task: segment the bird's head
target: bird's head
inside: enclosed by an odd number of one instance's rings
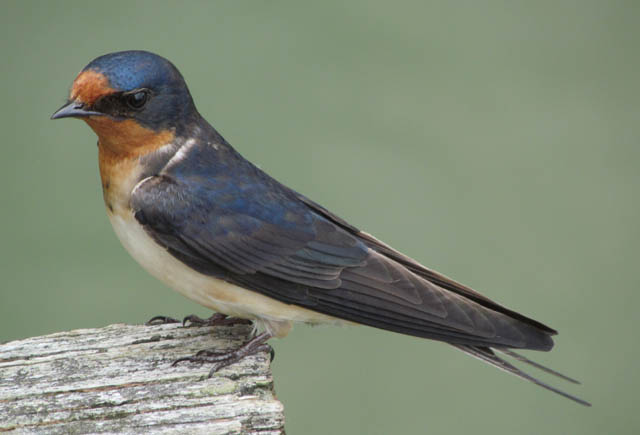
[[[73,82],[68,102],[52,115],[52,119],[71,117],[84,119],[98,136],[100,144],[108,147],[117,152],[135,152],[137,148],[157,147],[169,142],[199,116],[183,77],[175,66],[163,57],[144,51],[122,51],[101,56],[89,63],[79,74]]]

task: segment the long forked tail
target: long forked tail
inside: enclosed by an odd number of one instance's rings
[[[496,355],[491,348],[487,347],[466,345],[452,345],[460,350],[497,368],[533,383],[539,386],[585,406],[591,406],[590,403],[547,384],[522,371],[512,364]],[[544,366],[506,348],[495,348],[495,350],[511,357],[521,362],[526,363],[539,369],[573,383],[579,384],[578,381],[549,368]]]

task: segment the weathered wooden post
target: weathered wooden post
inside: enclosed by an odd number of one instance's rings
[[[136,326],[117,324],[103,328],[75,330],[0,344],[0,432],[17,433],[113,433],[136,434],[144,433],[261,434],[284,434],[284,417],[282,403],[276,400],[268,353],[261,353],[222,369],[208,380],[209,367],[185,363],[172,367],[171,363],[177,358],[191,355],[201,349],[213,347],[222,350],[233,348],[247,340],[252,327],[244,325],[228,327],[185,327],[175,324],[155,326]]]

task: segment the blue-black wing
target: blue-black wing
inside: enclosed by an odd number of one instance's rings
[[[153,239],[181,261],[202,273],[216,277],[281,301],[347,320],[397,332],[447,342],[465,352],[494,366],[584,405],[588,403],[534,378],[496,355],[493,349],[570,381],[575,381],[509,350],[508,348],[551,349],[556,331],[536,321],[499,305],[479,293],[429,269],[349,224],[319,205],[274,180],[245,160],[222,141],[217,147],[202,143],[139,184],[132,194],[131,205],[137,219]]]
[[[494,309],[486,298],[446,288],[446,283],[431,280],[404,258],[394,257],[393,251],[330,214],[324,209],[282,185],[239,156],[231,148],[214,151],[205,145],[199,145],[177,163],[168,165],[159,174],[144,181],[132,192],[131,205],[137,219],[151,236],[177,258],[202,273],[214,276],[279,300],[340,318],[398,332],[462,345],[501,346],[547,350],[551,348],[553,331],[522,316],[512,316],[508,310]]]

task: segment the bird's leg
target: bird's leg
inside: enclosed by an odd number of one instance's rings
[[[203,319],[196,315],[192,314],[184,317],[182,322],[174,318],[167,316],[155,316],[145,323],[145,325],[158,325],[176,323],[182,323],[184,327],[188,321],[191,326],[221,326],[219,325],[229,326],[239,324],[251,324],[251,320],[232,317],[219,313],[215,313],[207,319]]]
[[[271,356],[271,360],[273,360],[274,354],[273,349],[265,342],[273,336],[268,332],[263,332],[248,341],[237,349],[225,352],[221,352],[207,349],[199,351],[193,356],[180,358],[173,362],[172,367],[181,362],[186,361],[203,364],[208,363],[214,364],[209,372],[208,377],[210,377],[216,372],[222,368],[237,362],[250,355],[263,351],[268,351]]]

